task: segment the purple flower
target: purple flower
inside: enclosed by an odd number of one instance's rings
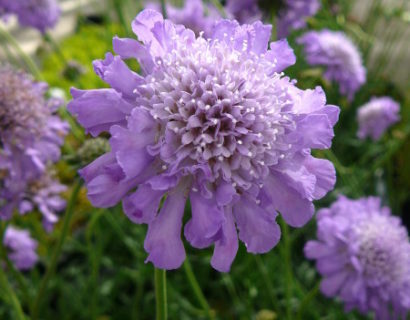
[[[60,147],[63,142],[64,135],[68,132],[68,124],[62,121],[55,113],[60,101],[53,99],[46,100],[44,96],[48,86],[41,82],[36,82],[28,75],[5,66],[0,66],[0,192],[0,218],[5,219],[10,218],[15,207],[30,184],[37,181],[45,172],[48,165],[58,160],[60,156]]]
[[[350,101],[354,96],[355,92],[365,83],[366,77],[366,70],[363,64],[359,51],[353,43],[344,33],[332,31],[326,29],[319,31],[311,31],[306,33],[298,39],[298,43],[303,44],[306,55],[307,62],[312,65],[321,65],[327,67],[324,75],[327,80],[338,82],[340,94],[347,95]]]
[[[316,266],[323,279],[321,283],[321,290],[326,296],[339,298],[345,305],[346,310],[357,308],[361,313],[374,312],[377,319],[391,320],[396,319],[406,319],[406,313],[410,308],[410,245],[407,232],[399,218],[391,215],[389,207],[381,207],[380,198],[371,197],[354,200],[341,196],[329,209],[320,209],[317,215],[318,224],[317,241],[309,241],[305,247],[305,253],[308,258],[316,260]]]
[[[72,90],[73,99],[67,108],[93,137],[109,131],[111,151],[98,158],[79,172],[87,184],[89,198],[96,207],[110,207],[122,200],[125,213],[133,222],[149,224],[144,247],[149,254],[148,258],[157,268],[174,269],[181,265],[186,256],[180,234],[186,200],[190,198],[192,216],[184,228],[185,237],[195,248],[216,247],[210,264],[219,271],[228,271],[238,249],[238,238],[244,242],[250,253],[265,253],[272,249],[280,239],[280,230],[275,220],[279,210],[289,225],[297,227],[304,225],[314,214],[313,200],[321,198],[333,187],[335,180],[335,169],[329,161],[311,157],[310,148],[326,149],[330,147],[339,111],[338,107],[326,105],[325,94],[321,88],[303,91],[295,87],[295,82],[284,76],[282,70],[295,62],[295,56],[285,40],[271,43],[268,51],[271,27],[260,22],[241,26],[235,21],[223,20],[217,23],[210,39],[195,36],[192,31],[163,19],[157,11],[143,10],[133,22],[131,27],[142,43],[132,39],[114,38],[113,45],[118,57],[108,53],[104,59],[93,62],[96,73],[110,85],[111,89]],[[123,59],[136,58],[140,64],[144,75],[138,75],[129,69]],[[164,202],[158,213],[159,204],[163,198]]]
[[[300,29],[306,27],[306,19],[315,15],[320,8],[320,4],[319,0],[286,0],[284,4],[284,8],[279,11],[278,20],[278,37],[283,38],[287,37],[290,31]]]
[[[45,33],[46,29],[54,27],[58,20],[60,15],[60,9],[56,0],[0,0],[0,12],[7,14],[16,14],[21,25],[35,28],[39,30],[40,32]]]
[[[258,0],[227,0],[225,8],[228,14],[241,23],[251,23],[262,19],[262,13],[258,6]]]
[[[66,201],[61,198],[60,194],[68,189],[66,186],[61,184],[51,174],[47,173],[35,181],[31,182],[26,189],[20,196],[18,207],[19,214],[25,214],[32,211],[36,208],[40,211],[43,217],[43,225],[46,231],[50,232],[53,228],[54,225],[58,220],[57,212],[62,211],[66,205]]]
[[[37,241],[31,238],[29,231],[17,229],[12,226],[8,226],[6,230],[4,235],[3,242],[4,246],[8,249],[8,257],[17,269],[23,270],[27,270],[32,268],[36,264],[38,260],[38,256],[36,250],[38,245]]]
[[[391,98],[386,96],[378,98],[374,97],[367,103],[362,106],[358,109],[357,117],[359,124],[359,129],[357,134],[360,139],[363,139],[369,136],[375,141],[379,139],[388,127],[400,120],[399,114],[400,106],[399,104]]]
[[[214,25],[216,21],[221,19],[221,16],[218,11],[215,7],[209,4],[205,4],[200,0],[186,0],[184,7],[180,8],[167,4],[166,8],[167,10],[168,19],[177,24],[181,24],[195,32],[196,36],[200,34],[200,32],[204,32],[205,37],[210,36]],[[161,12],[161,7],[157,4],[149,3],[145,8],[157,10],[159,12]]]

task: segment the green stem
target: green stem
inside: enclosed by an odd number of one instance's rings
[[[19,302],[13,290],[8,282],[8,281],[3,268],[0,268],[0,285],[2,289],[3,289],[10,301],[10,303],[15,312],[16,318],[18,320],[25,320],[26,318]]]
[[[73,189],[72,193],[65,212],[62,230],[59,238],[51,258],[50,264],[49,264],[45,274],[40,284],[40,287],[38,291],[32,307],[31,315],[33,320],[38,319],[38,314],[41,302],[48,285],[48,283],[54,272],[66,238],[68,233],[71,219],[74,212],[74,209],[77,198],[82,185],[82,184],[79,180],[75,185]]]
[[[18,320],[25,320],[26,318],[19,301],[8,281],[7,277],[4,270],[6,270],[0,265],[0,287],[6,294],[5,301],[9,301],[11,305],[15,312],[16,318]],[[2,222],[1,225],[0,235],[1,247],[1,255],[3,258],[7,256],[6,250],[3,245],[3,238],[7,227],[7,223]]]
[[[205,297],[195,276],[188,258],[186,258],[184,264],[184,270],[191,286],[198,301],[210,320],[216,319],[215,318]]]
[[[270,277],[269,279],[269,274],[267,269],[262,260],[261,256],[259,255],[254,255],[255,261],[258,269],[261,274],[265,284],[266,285],[268,294],[271,300],[272,305],[273,309],[277,311],[278,310],[278,306],[276,298],[274,294],[274,289]]]
[[[219,12],[221,14],[222,18],[226,18],[227,15],[226,14],[225,8],[223,6],[220,1],[216,0],[211,0],[208,2],[212,3],[212,5],[216,7],[216,8]]]
[[[285,288],[286,304],[286,316],[288,320],[292,320],[291,301],[292,296],[293,278],[291,260],[291,245],[288,225],[281,218],[280,222],[282,231],[283,245],[281,252],[284,268],[285,266],[285,278],[286,284]]]
[[[161,11],[164,19],[168,18],[167,17],[166,2],[165,0],[161,0]]]
[[[319,291],[320,284],[319,283],[315,285],[315,287],[306,294],[300,304],[300,307],[299,307],[296,319],[301,320],[303,319],[305,309],[314,298],[315,298]]]
[[[154,270],[155,278],[155,285],[156,307],[156,320],[166,320],[167,318],[167,303],[166,280],[166,271],[164,270],[155,268]]]
[[[17,52],[35,78],[40,79],[38,80],[42,79],[40,72],[35,64],[29,56],[23,51],[18,43],[14,38],[4,27],[0,25],[0,33],[6,40]]]
[[[67,64],[67,60],[59,45],[58,44],[52,37],[49,33],[45,33],[43,36],[44,40],[48,43],[49,43],[56,53],[64,66]]]

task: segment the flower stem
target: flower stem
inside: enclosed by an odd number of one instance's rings
[[[38,319],[38,314],[41,302],[48,285],[48,283],[55,270],[58,260],[62,250],[63,245],[67,236],[71,219],[73,214],[76,201],[80,190],[82,185],[81,181],[78,181],[74,186],[70,199],[68,203],[64,217],[63,225],[60,236],[57,243],[51,258],[50,264],[49,264],[45,274],[40,284],[40,287],[37,293],[36,297],[32,306],[31,315],[33,320]]]
[[[15,316],[17,320],[25,320],[26,318],[19,301],[14,291],[11,287],[9,283],[3,267],[0,265],[0,287],[5,294],[5,302],[9,301],[11,305],[15,312]],[[1,249],[1,255],[4,259],[7,255],[6,250],[3,245],[3,238],[7,227],[7,223],[2,222],[1,225],[0,235]]]
[[[155,278],[155,285],[156,307],[156,320],[166,320],[167,318],[167,300],[166,277],[166,271],[164,270],[155,268],[154,270]]]
[[[64,67],[67,63],[67,60],[64,54],[59,45],[49,33],[45,33],[43,36],[44,41],[45,41],[50,44],[51,47],[53,48]]]
[[[196,278],[192,269],[192,267],[187,257],[186,258],[184,262],[184,270],[191,286],[198,301],[210,320],[212,320],[215,318],[205,297]]]
[[[161,0],[161,11],[164,19],[168,18],[167,17],[166,2],[165,0]]]
[[[18,43],[14,38],[4,27],[0,25],[0,33],[3,37],[17,52],[19,56],[24,62],[30,71],[36,79],[41,80],[42,78],[41,74],[36,65],[30,57],[23,51]]]
[[[282,257],[284,263],[285,271],[285,277],[286,285],[285,289],[286,303],[286,318],[289,320],[293,319],[292,317],[291,302],[292,294],[293,280],[291,260],[291,245],[288,225],[281,218],[280,222],[282,231],[283,241],[284,246],[281,251]]]
[[[15,319],[20,320],[25,320],[26,318],[19,302],[13,290],[8,282],[7,278],[4,271],[4,268],[0,268],[0,286],[5,293],[6,293],[6,297],[8,297],[13,308],[15,312]]]

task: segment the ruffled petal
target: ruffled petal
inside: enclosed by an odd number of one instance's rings
[[[340,289],[343,284],[346,280],[348,275],[346,272],[340,272],[328,277],[324,278],[321,282],[320,287],[322,293],[326,296],[331,297],[335,296]]]
[[[266,53],[266,58],[274,63],[273,72],[280,72],[292,65],[296,63],[296,57],[293,50],[289,45],[286,39],[281,40],[270,43],[270,50]]]
[[[80,124],[85,128],[86,132],[96,136],[104,131],[109,131],[111,126],[117,124],[121,125],[125,124],[126,115],[130,113],[133,107],[122,98],[120,93],[112,89],[80,90],[73,88],[72,87],[71,92],[73,99],[67,106],[68,111],[75,116]]]
[[[156,268],[171,270],[179,268],[185,259],[185,252],[181,236],[182,220],[186,199],[184,195],[185,190],[179,190],[175,193],[170,192],[159,214],[149,225],[147,235],[145,239],[144,246],[149,255],[146,260],[152,262]]]
[[[139,61],[145,73],[151,73],[155,66],[154,62],[150,53],[147,49],[136,40],[132,39],[113,37],[113,49],[115,53],[119,55],[124,59],[128,59],[133,58]]]
[[[111,53],[107,53],[104,60],[95,60],[93,63],[94,69],[96,73],[102,80],[106,82],[114,89],[119,92],[123,94],[123,96],[129,99],[135,99],[136,95],[134,91],[137,86],[144,82],[143,78],[134,72],[133,73],[119,56],[114,57]]]
[[[288,186],[275,176],[271,174],[265,181],[263,191],[267,194],[275,208],[280,211],[285,221],[291,226],[296,227],[300,227],[307,223],[310,220],[314,213],[314,206],[309,200],[305,199],[294,189]]]
[[[304,249],[304,253],[307,258],[312,259],[316,259],[328,256],[329,255],[335,254],[335,249],[321,242],[317,241],[308,241],[305,246]]]
[[[275,220],[276,216],[275,214],[269,214],[254,202],[243,197],[238,203],[236,203],[233,209],[234,216],[239,232],[239,238],[244,242],[248,252],[257,253],[265,253],[271,250],[278,242],[281,234],[280,229]]]
[[[208,246],[213,242],[213,238],[220,229],[225,220],[222,208],[216,205],[215,199],[206,199],[198,192],[191,191],[190,197],[192,217],[185,226],[184,233],[186,238],[194,248],[204,248]]]
[[[215,246],[213,255],[211,261],[212,267],[221,272],[229,272],[232,263],[237,253],[238,247],[238,238],[237,231],[235,225],[231,207],[227,207],[225,210],[225,221],[222,226],[221,235],[221,239],[215,242]]]
[[[336,182],[336,171],[333,165],[330,161],[323,159],[319,159],[309,156],[304,163],[304,164],[309,172],[316,176],[316,180],[315,189],[313,193],[313,199],[319,199],[325,196],[329,191],[333,189]]]
[[[160,201],[164,193],[163,191],[153,190],[149,185],[145,184],[139,186],[137,190],[133,193],[127,196],[123,200],[123,209],[128,218],[133,222],[139,224],[146,223],[150,223],[154,219],[159,208]]]

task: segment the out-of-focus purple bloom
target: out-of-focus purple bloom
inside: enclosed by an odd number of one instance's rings
[[[364,66],[359,52],[357,48],[349,38],[342,32],[331,31],[326,29],[319,31],[311,31],[306,33],[298,39],[298,43],[304,45],[304,50],[306,54],[306,59],[309,64],[314,65],[321,65],[327,67],[324,75],[327,80],[339,83],[339,90],[341,94],[346,95],[351,100],[358,89],[365,83],[366,77],[366,70]]]
[[[284,7],[279,11],[278,20],[278,37],[283,38],[287,37],[290,31],[304,28],[306,25],[306,19],[310,17],[315,15],[320,8],[320,0],[285,0],[284,3]]]
[[[225,8],[228,14],[232,16],[234,19],[238,20],[241,24],[246,23],[252,23],[256,21],[261,20],[262,16],[262,12],[260,10],[258,6],[258,0],[227,0]]]
[[[0,13],[11,14],[16,14],[21,25],[35,28],[44,33],[46,29],[54,27],[60,16],[60,9],[57,0],[0,0]]]
[[[36,250],[38,245],[37,241],[31,238],[29,231],[25,230],[21,230],[16,228],[12,226],[8,226],[6,230],[4,235],[3,242],[4,246],[8,249],[8,257],[17,269],[23,270],[27,270],[32,268],[36,264],[38,260],[38,256]]]
[[[210,264],[219,271],[228,271],[238,249],[238,238],[244,242],[250,253],[265,253],[272,249],[280,239],[280,229],[275,220],[279,210],[287,223],[296,227],[304,225],[314,214],[313,200],[321,198],[333,187],[335,180],[335,169],[329,161],[311,157],[310,148],[326,149],[330,147],[333,136],[333,127],[338,120],[339,107],[327,105],[323,89],[301,90],[281,72],[296,61],[293,51],[285,40],[271,43],[268,50],[271,27],[260,22],[241,26],[235,21],[223,20],[217,23],[210,40],[198,37],[190,30],[166,20],[155,10],[143,10],[132,23],[133,30],[143,44],[133,39],[114,38],[113,45],[118,57],[108,53],[104,59],[93,62],[96,73],[110,85],[111,89],[72,90],[73,99],[67,108],[93,137],[109,131],[111,151],[98,158],[79,172],[87,184],[89,198],[96,207],[110,207],[122,200],[125,213],[133,222],[149,224],[144,246],[149,255],[147,260],[159,268],[170,269],[178,268],[186,257],[180,233],[186,200],[190,197],[192,216],[184,228],[185,237],[195,248],[216,247]],[[137,58],[144,74],[139,75],[129,69],[123,59]],[[165,201],[158,213],[159,203],[165,196]]]
[[[184,7],[180,8],[167,4],[166,8],[167,10],[168,19],[177,24],[181,24],[195,32],[196,36],[200,34],[200,32],[204,32],[204,36],[206,37],[210,36],[214,25],[217,21],[221,19],[221,16],[216,8],[210,4],[206,4],[201,0],[186,0]],[[149,9],[154,9],[161,13],[161,9],[158,4],[150,3],[145,7]]]
[[[45,100],[44,96],[48,86],[41,82],[36,82],[28,75],[6,66],[0,66],[0,218],[5,219],[10,218],[16,203],[21,199],[22,193],[26,192],[28,185],[42,176],[46,170],[47,165],[58,160],[60,156],[60,149],[65,135],[68,131],[68,124],[64,122],[54,113],[62,101],[54,99]]]
[[[379,139],[388,127],[400,120],[399,112],[400,110],[400,105],[391,98],[386,96],[387,97],[374,97],[367,103],[362,106],[358,109],[357,117],[359,124],[359,129],[357,134],[360,139],[363,139],[369,136],[375,141]]]
[[[346,310],[356,308],[363,313],[374,312],[377,320],[405,319],[407,312],[410,308],[410,245],[407,232],[399,218],[391,215],[389,207],[381,207],[380,198],[371,197],[354,200],[341,196],[330,208],[322,209],[317,213],[318,227],[317,235],[318,240],[308,242],[305,247],[305,253],[308,258],[316,260],[316,266],[323,279],[321,283],[321,290],[326,296],[339,298],[344,302]]]
[[[20,214],[25,214],[32,211],[37,208],[41,213],[43,217],[43,225],[46,231],[50,232],[53,228],[54,224],[58,221],[57,213],[63,210],[66,205],[66,201],[61,198],[60,194],[68,189],[66,186],[61,184],[51,174],[47,173],[35,181],[30,182],[24,193],[21,194],[18,205],[18,210]]]

